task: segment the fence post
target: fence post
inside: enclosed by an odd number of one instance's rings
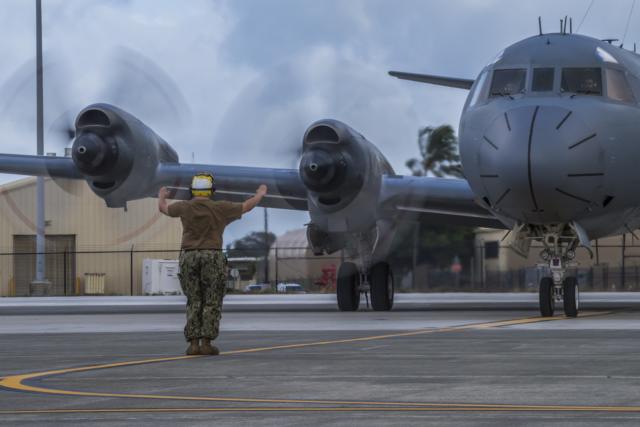
[[[274,271],[275,279],[274,289],[277,293],[278,275],[278,248],[276,245],[275,250],[275,264],[274,268],[275,272]]]
[[[133,296],[134,289],[133,264],[134,245],[132,243],[130,251],[130,295]]]
[[[622,235],[622,267],[620,285],[620,289],[618,290],[624,291],[626,286],[626,272],[625,259],[626,237],[626,233]]]
[[[67,248],[65,247],[63,254],[63,278],[64,296],[67,296]]]

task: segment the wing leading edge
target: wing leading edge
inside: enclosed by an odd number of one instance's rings
[[[503,222],[475,202],[475,197],[466,180],[425,177],[401,176],[384,176],[378,206],[382,215],[399,220],[418,220],[427,222],[498,228],[509,228]],[[160,163],[157,168],[155,176],[150,178],[147,184],[146,197],[155,197],[160,186],[173,187],[173,199],[186,199],[190,197],[188,186],[193,175],[200,172],[211,172],[215,178],[217,199],[241,201],[254,194],[257,187],[264,182],[270,189],[260,206],[294,210],[308,210],[307,190],[301,180],[297,169],[283,169],[199,164]],[[57,178],[80,179],[84,178],[76,168],[71,158],[59,157],[0,154],[0,173],[39,176],[49,176]]]
[[[490,212],[475,202],[475,196],[466,180],[425,177],[403,176],[384,176],[378,206],[383,216],[399,220],[416,220],[433,223],[443,223],[456,225],[477,226],[504,229],[509,227]],[[298,169],[277,169],[231,166],[198,165],[188,164],[163,164],[158,171],[162,185],[170,185],[174,181],[188,182],[196,172],[210,171],[215,177],[217,198],[241,201],[254,193],[256,188],[263,182],[269,187],[270,199],[264,198],[263,206],[287,209],[308,210],[307,190],[300,179]],[[189,198],[188,188],[180,188],[173,198]]]
[[[400,219],[418,220],[423,222],[486,227],[504,229],[508,227],[493,214],[475,202],[475,196],[466,180],[428,177],[400,176],[384,176],[380,205],[383,212]]]

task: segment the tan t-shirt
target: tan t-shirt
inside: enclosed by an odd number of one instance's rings
[[[193,199],[188,201],[181,201],[173,203],[168,206],[168,214],[172,217],[180,217],[183,226],[182,245],[182,249],[222,249],[222,237],[225,227],[233,221],[242,217],[242,203],[236,203],[225,201],[216,201],[201,199]]]

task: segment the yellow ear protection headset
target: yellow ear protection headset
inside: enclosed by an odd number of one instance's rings
[[[193,197],[210,197],[216,189],[215,189],[213,176],[208,173],[199,173],[193,176],[190,188],[191,193]]]

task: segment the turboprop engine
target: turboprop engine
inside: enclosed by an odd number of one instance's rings
[[[308,190],[308,198],[311,223],[308,229],[308,237],[315,253],[330,253],[342,248],[347,233],[368,233],[375,230],[379,215],[377,209],[383,175],[393,175],[394,172],[389,163],[376,147],[359,133],[347,125],[336,120],[321,120],[311,125],[305,133],[303,141],[303,152],[299,169],[301,179]]]
[[[109,207],[125,207],[127,201],[149,196],[149,189],[153,184],[157,167],[160,162],[178,163],[178,155],[165,141],[139,120],[130,114],[114,106],[107,104],[95,104],[87,107],[78,114],[75,124],[76,137],[72,147],[72,159],[78,169],[83,175],[92,190],[103,199]]]

